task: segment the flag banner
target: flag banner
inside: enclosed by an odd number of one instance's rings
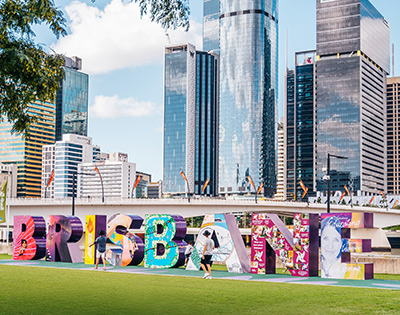
[[[349,191],[346,185],[345,184],[344,188],[349,196],[351,196]]]
[[[375,197],[376,196],[373,196],[370,201],[369,204],[370,205],[373,201]]]
[[[346,194],[346,192],[343,192],[339,201],[339,204],[341,202]]]
[[[308,191],[308,188],[306,188],[302,196],[302,200],[304,198]]]
[[[211,180],[207,179],[204,184],[201,192],[203,193],[204,192],[206,188],[209,183],[209,181]]]
[[[54,168],[53,170],[50,177],[48,182],[47,187],[49,187],[51,183],[54,178]]]
[[[306,191],[306,188],[303,182],[301,180],[299,183],[301,187],[303,190],[304,191]],[[307,190],[308,192],[308,189]]]
[[[182,171],[181,170],[180,174],[187,183],[187,179],[184,172]]]
[[[6,180],[6,181],[3,185],[0,195],[0,223],[2,223],[6,222],[6,197],[8,180]]]
[[[133,190],[135,190],[141,178],[141,177],[142,176],[138,175],[134,184]]]
[[[258,195],[263,187],[263,183],[261,183],[257,191],[257,195]]]
[[[253,181],[251,177],[252,176],[248,176],[248,179],[254,190],[255,190],[255,186]]]
[[[95,166],[95,170],[98,174],[100,176],[100,180],[102,181],[102,177],[100,172],[98,168]]]

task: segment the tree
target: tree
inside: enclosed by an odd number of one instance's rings
[[[165,29],[175,29],[181,27],[187,31],[190,25],[189,22],[190,9],[188,0],[129,0],[139,4],[140,10],[142,15],[149,14],[151,21],[154,21],[160,24]],[[97,0],[91,0],[93,3]]]
[[[65,20],[62,12],[56,9],[53,0],[0,0],[0,118],[2,122],[6,119],[13,124],[12,131],[29,136],[28,127],[37,120],[28,113],[28,104],[36,100],[43,102],[45,101],[54,100],[56,92],[63,77],[63,69],[64,59],[62,55],[55,54],[48,54],[43,46],[36,44],[34,40],[35,34],[32,29],[33,25],[45,23],[56,37],[66,34],[65,28]]]

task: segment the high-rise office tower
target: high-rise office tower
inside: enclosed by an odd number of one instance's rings
[[[388,186],[387,188],[388,194],[399,195],[400,193],[400,77],[391,77],[387,79],[387,165],[388,169],[387,176],[388,177],[387,182]]]
[[[300,184],[301,181],[308,189],[309,195],[315,190],[314,175],[315,165],[314,161],[315,155],[315,86],[316,82],[315,73],[315,51],[305,51],[295,53],[295,70],[287,70],[285,77],[285,119],[287,127],[286,132],[286,172],[287,194],[287,199],[299,199],[303,194],[303,190]]]
[[[55,144],[43,146],[42,161],[42,198],[61,198],[72,197],[73,187],[73,176],[78,170],[78,165],[82,163],[92,163],[97,162],[97,156],[101,148],[92,144],[92,138],[73,134],[64,134],[62,140],[55,143]],[[54,174],[52,180],[50,180],[52,174]]]
[[[75,134],[85,136],[87,136],[88,122],[88,75],[79,71],[82,69],[82,60],[77,57],[65,57],[64,72],[65,70],[64,77],[56,96],[56,140],[58,141],[62,140],[62,134]]]
[[[244,193],[253,190],[248,179],[250,175],[257,186],[263,181],[265,194],[272,196],[276,189],[277,121],[278,72],[278,0],[218,0],[205,0],[204,5],[204,49],[217,51],[220,55],[220,78],[219,165],[219,194],[226,194]]]
[[[78,175],[77,196],[80,198],[101,198],[103,195],[106,199],[112,197],[119,198],[132,198],[132,189],[134,185],[136,177],[136,163],[128,162],[128,155],[123,153],[116,152],[109,154],[109,159],[103,162],[91,163],[83,163],[78,165],[78,171],[80,174]],[[98,173],[101,173],[101,179],[100,177]],[[98,172],[96,170],[97,167]]]
[[[386,192],[386,76],[389,71],[390,57],[390,29],[387,21],[368,0],[339,0],[333,1],[317,0],[317,123],[316,127],[317,139],[317,190],[326,191],[326,182],[322,179],[325,173],[323,169],[327,167],[327,155],[330,154],[349,158],[345,160],[332,157],[330,162],[331,176],[331,190],[342,190],[345,182],[355,191],[365,194],[377,194],[381,191]],[[348,179],[333,180],[332,173],[347,174]]]
[[[285,178],[286,194],[286,198],[290,200],[295,200],[295,188],[296,184],[295,175],[295,111],[295,71],[293,70],[286,69],[284,81],[285,83],[284,104],[285,108],[284,107],[285,118],[284,116],[285,124]]]
[[[286,191],[285,174],[284,176],[285,170],[285,136],[284,123],[282,120],[278,125],[278,157],[277,180],[277,191],[275,195],[275,199],[282,200],[286,200]]]
[[[55,104],[51,102],[38,102],[38,101],[28,105],[28,113],[37,118],[37,122],[33,124],[29,127],[30,137],[25,139],[20,135],[11,133],[12,125],[7,121],[0,123],[0,162],[7,163],[13,163],[18,165],[17,186],[17,197],[25,197],[30,198],[35,197],[40,198],[41,194],[42,145],[53,144],[55,141]]]
[[[190,193],[201,194],[203,185],[208,179],[209,183],[204,193],[208,195],[213,195],[217,194],[218,180],[217,174],[218,164],[218,72],[218,58],[217,54],[198,51],[192,44],[166,46],[165,53],[165,82],[164,105],[164,142],[163,181],[165,193],[180,194],[187,192],[188,187],[180,173],[182,170],[186,176],[188,182]]]

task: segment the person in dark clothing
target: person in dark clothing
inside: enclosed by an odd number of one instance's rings
[[[94,245],[94,244],[98,244],[98,246],[96,252],[96,264],[94,268],[96,271],[98,268],[98,266],[100,257],[102,258],[103,262],[104,265],[103,270],[106,270],[106,262],[105,258],[106,246],[107,239],[105,236],[105,232],[102,230],[99,231],[99,236],[95,241],[94,243],[89,246],[90,247]]]

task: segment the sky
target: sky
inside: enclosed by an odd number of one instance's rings
[[[89,0],[74,1],[66,0],[55,0],[56,6],[63,11],[67,21],[67,36],[56,39],[44,25],[35,28],[37,42],[45,44],[58,53],[83,58],[83,72],[89,73],[89,121],[88,136],[93,137],[93,143],[101,146],[103,152],[119,152],[128,153],[129,161],[136,163],[138,171],[152,174],[152,181],[162,179],[163,129],[163,69],[164,47],[169,44],[192,43],[198,50],[202,49],[202,0],[189,1],[191,12],[191,26],[188,33],[181,30],[165,30],[145,16],[140,18],[138,5],[128,0],[97,0],[94,4]],[[286,50],[286,31],[288,34],[288,68],[294,68],[294,52],[316,49],[316,0],[280,0],[279,5],[279,117],[283,117],[283,79],[285,70]],[[371,0],[372,3],[390,23],[391,33],[391,42],[395,44],[395,74],[400,76],[400,20],[398,16],[400,9],[400,0]]]

